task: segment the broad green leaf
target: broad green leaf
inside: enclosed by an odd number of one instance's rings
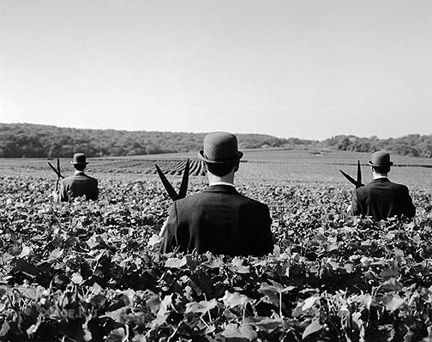
[[[397,277],[397,273],[391,268],[385,268],[380,274],[380,275],[382,278],[387,280],[388,279]]]
[[[225,290],[225,294],[222,300],[225,306],[232,308],[238,306],[245,306],[250,300],[248,297],[237,292],[231,293]]]
[[[113,329],[109,334],[107,338],[106,338],[104,342],[126,342],[128,339],[128,335],[126,329],[126,328],[121,327],[119,328]]]
[[[152,294],[146,301],[146,305],[154,315],[157,315],[158,311],[159,311],[160,305],[159,295],[155,294]]]
[[[260,288],[259,287],[258,292],[264,295],[263,300],[266,302],[271,304],[276,307],[279,307],[280,295],[279,291],[272,285],[267,284],[269,283],[261,283]]]
[[[89,289],[93,295],[97,295],[101,293],[102,291],[103,293],[103,288],[97,283],[95,282]]]
[[[182,267],[186,265],[187,264],[187,260],[185,256],[181,259],[173,257],[166,260],[165,265],[165,267],[170,268],[175,268],[177,269]]]
[[[55,260],[59,258],[63,255],[63,249],[59,248],[57,248],[53,250],[50,254],[48,260],[49,262]]]
[[[394,251],[395,257],[404,257],[404,253],[403,250],[399,249],[400,248],[395,248]]]
[[[257,334],[249,324],[242,324],[239,326],[230,323],[226,326],[224,330],[221,334],[223,336],[229,341],[231,339],[243,339],[251,341],[255,340],[257,338]]]
[[[392,312],[400,308],[400,306],[402,306],[405,301],[406,300],[402,298],[397,294],[386,294],[383,298],[383,305],[384,303],[386,309]]]
[[[323,326],[320,324],[318,320],[313,320],[306,328],[303,333],[302,335],[302,339],[304,339],[308,336],[312,334],[316,333],[322,330]]]
[[[148,246],[151,247],[152,247],[158,244],[162,241],[163,238],[156,234],[153,234],[149,240],[148,242]]]
[[[160,303],[158,312],[156,317],[152,322],[151,320],[150,326],[153,328],[157,328],[165,323],[168,317],[170,312],[169,309],[171,308],[172,304],[172,294],[170,295],[166,295]]]
[[[231,269],[235,272],[241,274],[245,274],[250,273],[250,267],[248,266],[244,266],[243,263],[244,261],[240,258],[235,257],[232,261],[231,264]]]
[[[8,322],[6,321],[4,321],[1,327],[0,332],[0,337],[4,337],[9,331],[10,330],[10,326]]]
[[[72,282],[79,285],[80,284],[83,282],[83,278],[80,273],[77,273],[77,272],[72,275],[71,280]]]
[[[307,298],[304,302],[302,306],[302,310],[304,311],[308,310],[313,307],[313,306],[315,303],[319,298],[315,296],[314,296]]]
[[[22,247],[21,253],[17,256],[20,258],[23,258],[29,256],[32,250],[31,249],[31,248],[23,244]]]
[[[249,323],[254,326],[263,331],[270,332],[278,328],[282,328],[283,324],[283,319],[281,318],[275,318],[275,319],[267,317],[254,317],[248,319],[248,323]]]
[[[200,301],[198,304],[197,302],[187,303],[185,313],[199,313],[203,314],[217,307],[217,299],[213,299],[209,301]]]

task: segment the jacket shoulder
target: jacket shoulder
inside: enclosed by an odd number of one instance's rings
[[[390,187],[396,191],[403,192],[408,192],[408,187],[405,185],[397,183],[391,182],[389,182],[389,187]]]
[[[87,178],[93,182],[97,182],[96,183],[99,181],[95,178],[87,175],[85,175]]]
[[[393,186],[401,189],[407,189],[408,191],[408,187],[405,185],[397,183],[391,182],[390,182]]]
[[[85,175],[72,175],[67,177],[62,180],[63,184],[70,184],[76,182],[80,182],[85,181],[91,183],[97,184],[98,183],[97,179],[84,174]]]
[[[371,183],[369,183],[361,187],[357,188],[354,189],[353,192],[358,194],[359,195],[363,194],[369,191],[372,187]]]
[[[243,200],[246,203],[252,206],[254,206],[258,208],[264,209],[268,209],[268,207],[266,204],[259,201],[246,196],[241,194],[238,195],[243,199]]]
[[[193,207],[200,203],[202,203],[213,199],[213,193],[204,191],[202,191],[197,193],[176,201],[174,203],[177,208],[184,208]],[[237,204],[241,206],[247,206],[252,207],[257,209],[255,210],[269,210],[267,205],[263,203],[248,197],[239,193],[229,194]]]
[[[193,206],[197,203],[202,201],[209,197],[205,192],[202,191],[188,196],[184,198],[174,201],[174,206],[178,208],[182,208],[186,207]]]

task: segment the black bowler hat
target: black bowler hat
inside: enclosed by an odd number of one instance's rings
[[[388,152],[382,151],[378,151],[373,153],[370,162],[369,160],[369,165],[373,166],[374,167],[383,167],[392,166],[393,164],[394,163],[390,161],[390,155]]]
[[[74,165],[86,165],[89,163],[87,162],[86,161],[86,157],[84,153],[75,153],[73,157],[73,161],[71,163]]]
[[[203,145],[203,149],[198,153],[200,158],[207,163],[220,164],[236,161],[242,158],[243,154],[242,152],[238,151],[238,145],[236,136],[230,133],[224,132],[214,132],[206,135],[204,139]]]

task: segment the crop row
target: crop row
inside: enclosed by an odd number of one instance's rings
[[[182,175],[184,171],[186,164],[186,160],[175,160],[169,159],[167,160],[161,160],[156,163],[161,167],[161,169],[165,174],[174,175]],[[190,160],[190,164],[189,175],[198,176],[205,176],[205,170],[204,165],[201,161],[197,160]],[[147,169],[143,172],[146,174],[156,174],[156,168],[152,167]]]

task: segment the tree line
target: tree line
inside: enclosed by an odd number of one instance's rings
[[[408,156],[432,158],[432,135],[411,134],[402,137],[396,138],[380,139],[375,136],[369,138],[359,137],[352,135],[341,135],[335,136],[320,142],[320,145],[331,149],[348,151],[363,152],[374,152],[380,150],[386,150],[396,154]]]
[[[126,156],[195,151],[202,149],[202,143],[205,133],[193,133],[142,131],[129,131],[109,129],[81,129],[31,124],[0,124],[0,157],[14,158],[29,157],[49,158],[68,157],[78,151],[86,153],[90,157],[115,156]],[[273,148],[294,148],[298,147],[317,148],[361,152],[373,152],[379,150],[387,150],[395,154],[421,157],[432,158],[432,135],[426,135],[412,134],[398,138],[379,139],[375,136],[367,138],[350,135],[339,135],[320,141],[295,138],[280,138],[263,134],[238,134],[240,149]]]
[[[86,153],[90,157],[143,155],[152,154],[196,151],[202,148],[202,143],[205,133],[188,133],[114,130],[64,128],[53,126],[30,124],[0,124],[0,157],[14,158],[29,157],[49,158],[68,157],[78,151]],[[238,134],[240,149],[257,148],[270,148],[293,147],[297,145],[310,145],[313,141],[294,138],[283,139],[268,135],[258,134]]]

